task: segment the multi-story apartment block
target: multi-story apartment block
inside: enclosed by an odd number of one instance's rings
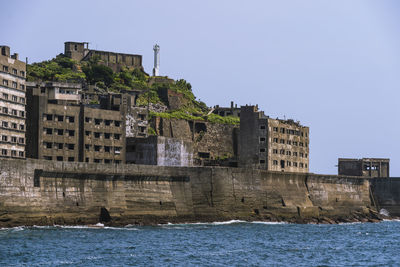
[[[85,105],[80,101],[81,97],[79,92],[81,88],[81,84],[61,83],[50,82],[52,83],[27,83],[27,98],[28,102],[27,109],[28,118],[27,127],[27,157],[60,161],[73,161],[103,163],[125,163],[125,132],[124,113],[120,110],[111,110],[101,109],[99,105]]]
[[[239,153],[239,166],[244,167],[250,167],[275,171],[300,172],[308,172],[309,168],[309,127],[303,126],[292,120],[287,120],[273,119],[265,116],[263,112],[258,110],[258,106],[242,106],[240,113],[240,130]]]
[[[25,117],[26,119],[25,106],[26,102],[25,93],[26,66],[25,62],[18,60],[18,54],[10,55],[10,48],[7,46],[0,46],[1,53],[0,54],[0,139],[0,157],[25,158]]]

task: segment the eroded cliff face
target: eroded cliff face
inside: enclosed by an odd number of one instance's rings
[[[0,228],[20,225],[92,224],[102,221],[111,225],[146,224],[173,222],[209,221],[234,219],[253,220],[265,220],[299,222],[324,222],[366,220],[371,218],[368,180],[333,176],[271,172],[250,169],[205,167],[171,167],[136,165],[110,165],[43,161],[35,160],[1,160],[0,165]]]

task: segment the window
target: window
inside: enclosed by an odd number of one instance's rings
[[[7,107],[3,107],[2,110],[3,113],[8,114],[8,108]]]
[[[298,167],[298,163],[297,162],[293,162],[293,166],[296,167]]]
[[[273,160],[273,165],[278,165],[278,161],[277,160]]]
[[[19,128],[18,127],[16,123],[11,123],[11,128],[15,129]]]
[[[101,159],[94,159],[94,163],[101,163]]]
[[[104,163],[109,164],[111,163],[111,160],[110,159],[106,159],[105,158]]]
[[[296,157],[298,156],[298,152],[293,152],[293,156]]]
[[[86,150],[90,150],[90,145],[89,144],[85,144],[85,148]]]
[[[20,124],[19,127],[20,130],[24,130],[24,125],[22,124]]]
[[[25,76],[25,72],[24,71],[20,71],[20,76],[24,76],[23,77]]]
[[[49,128],[44,128],[44,129],[46,133],[46,134],[51,135],[53,131],[53,129]]]
[[[285,128],[280,128],[280,133],[285,133]]]
[[[114,123],[116,127],[120,127],[120,123],[122,122],[119,121],[115,121]]]
[[[12,81],[14,82],[12,82],[12,87],[15,88],[17,88],[17,82]]]
[[[64,130],[62,129],[57,129],[57,135],[62,136],[64,134]]]
[[[260,160],[260,162],[259,160],[260,164],[264,164],[265,162],[265,160]]]
[[[100,151],[101,147],[102,146],[99,146],[95,145],[94,148],[95,151],[98,152]]]
[[[303,142],[299,142],[299,146],[303,147],[303,145],[304,147]]]
[[[25,117],[25,112],[23,111],[19,111],[20,118],[21,117]]]
[[[291,162],[289,161],[287,161],[286,164],[286,166],[291,166]]]
[[[119,140],[120,138],[120,134],[114,134],[114,138],[115,140]]]
[[[23,151],[19,151],[19,157],[24,157],[24,152]]]
[[[2,149],[2,155],[5,156],[7,155],[7,150],[6,149]]]
[[[18,73],[17,69],[13,68],[12,71],[13,74],[15,75],[19,74]]]
[[[87,162],[89,162],[89,158],[85,158],[85,162],[89,163]]]
[[[60,122],[64,121],[64,116],[60,115],[56,115],[57,117],[57,121],[61,121]]]
[[[46,114],[45,117],[47,121],[52,121],[53,117],[51,114]]]
[[[308,167],[306,163],[305,166],[306,169]]]
[[[74,116],[69,116],[67,117],[68,119],[69,124],[70,123],[74,123],[75,119],[74,121]]]
[[[106,139],[110,139],[110,133],[104,133],[104,138]]]
[[[121,162],[121,160],[115,160],[114,163],[116,164],[120,164]]]
[[[111,151],[111,147],[109,146],[104,146],[104,151],[108,153]]]
[[[5,100],[8,100],[8,94],[4,93],[2,95]]]
[[[119,147],[115,147],[114,150],[115,155],[116,154],[120,154],[120,152],[121,148]]]
[[[44,156],[43,158],[46,160],[52,160],[52,157],[50,156]]]
[[[68,135],[71,136],[75,136],[75,130],[68,130]]]
[[[304,158],[302,157],[304,157],[304,153],[300,152],[300,157]]]
[[[273,154],[278,154],[278,150],[277,149],[273,149]]]
[[[12,143],[16,143],[17,141],[17,137],[13,136],[12,135],[11,140]]]
[[[69,150],[74,150],[74,144],[69,144],[67,145]]]
[[[101,123],[101,119],[95,119],[95,125],[100,125]]]
[[[4,72],[8,72],[8,66],[3,66],[3,70]]]
[[[266,126],[265,125],[261,125],[260,128],[260,129],[264,130],[262,129],[266,129]]]
[[[285,154],[285,150],[283,149],[281,149],[280,152],[281,155],[284,155]]]
[[[85,117],[85,122],[90,123],[92,119],[89,117]]]
[[[308,145],[307,141],[305,144],[305,147],[309,146]]]
[[[17,102],[18,98],[17,96],[13,95],[12,96],[12,101]]]
[[[110,126],[110,125],[112,121],[110,120],[105,120],[105,124],[106,126]]]
[[[2,123],[2,127],[7,128],[8,128],[8,122],[4,121]]]
[[[291,145],[292,141],[291,140],[287,140],[287,144],[290,145]]]
[[[7,142],[8,138],[7,136],[3,135],[2,137],[2,141],[5,142]]]
[[[17,110],[12,109],[12,115],[17,116],[18,113]]]
[[[71,162],[75,161],[74,160],[74,157],[68,157],[68,161]]]
[[[284,139],[280,139],[280,144],[285,144],[285,140]]]
[[[265,152],[265,148],[262,148],[261,147],[260,152]]]
[[[58,149],[63,149],[63,143],[58,143],[57,145]]]
[[[302,131],[301,134],[302,138],[304,135],[304,133]]]
[[[20,88],[21,90],[25,90],[25,85],[21,84],[20,83]]]
[[[278,132],[278,127],[273,127],[273,131],[276,132]]]
[[[291,151],[286,151],[286,155],[291,156]]]
[[[273,138],[273,142],[276,143],[278,143],[278,138]]]
[[[303,165],[305,164],[301,163],[299,164],[300,168],[303,168],[305,166]]]
[[[308,133],[306,131],[305,136],[306,137],[308,137]]]
[[[4,80],[3,78],[3,84],[4,86],[8,86],[8,80]]]
[[[144,114],[140,114],[138,115],[140,120],[145,120],[145,115]]]
[[[49,149],[52,148],[52,143],[48,142],[44,142],[45,147]]]
[[[63,157],[61,156],[57,156],[56,160],[57,158],[57,161],[63,161]]]
[[[265,142],[266,138],[262,137],[260,137],[260,142]]]
[[[100,138],[101,134],[102,133],[96,132],[94,134],[95,139],[96,138]]]
[[[88,136],[90,136],[91,132],[92,131],[85,131],[85,135]]]
[[[296,146],[298,145],[298,142],[297,141],[293,141],[293,145]]]
[[[306,158],[308,158],[308,154],[306,152],[305,157]]]

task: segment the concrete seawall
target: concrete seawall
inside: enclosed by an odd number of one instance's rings
[[[171,167],[136,165],[111,165],[44,161],[36,160],[0,160],[0,227],[22,225],[83,224],[94,224],[102,220],[107,221],[110,214],[112,220],[107,223],[114,225],[142,224],[240,219],[249,220],[282,220],[294,222],[322,222],[366,220],[371,217],[370,209],[372,205],[369,192],[369,180],[346,177],[274,172],[236,168],[204,167]]]

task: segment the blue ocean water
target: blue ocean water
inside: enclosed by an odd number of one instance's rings
[[[331,225],[313,225],[258,223],[232,221],[223,223],[166,225],[153,227],[140,227],[132,226],[117,228],[63,227],[19,227],[0,230],[0,266],[272,266],[400,266],[400,221],[387,221],[379,223],[362,223]]]

